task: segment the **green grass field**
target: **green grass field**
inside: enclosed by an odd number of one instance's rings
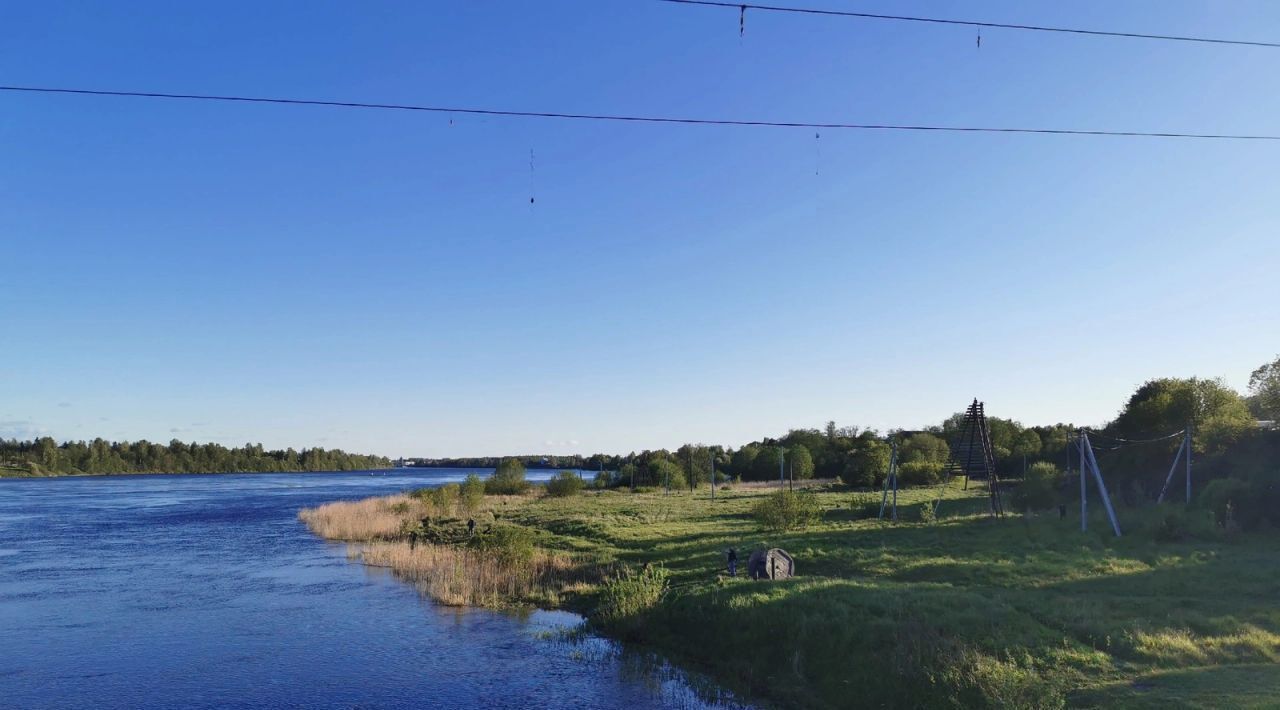
[[[1002,707],[1280,707],[1280,536],[1269,533],[1224,539],[1209,525],[1199,525],[1200,539],[1158,543],[1156,531],[1169,509],[1119,510],[1126,536],[1116,540],[1101,516],[1082,534],[1077,514],[989,518],[983,490],[946,489],[937,523],[921,522],[921,504],[940,495],[937,488],[901,492],[899,524],[867,518],[868,495],[822,490],[823,520],[805,531],[766,533],[749,514],[762,489],[721,491],[712,505],[705,487],[695,495],[606,491],[570,498],[542,498],[514,501],[499,512],[503,520],[535,528],[542,547],[582,553],[584,558],[638,565],[648,561],[671,571],[671,587],[662,603],[625,623],[610,623],[605,631],[652,647],[754,697],[788,706],[851,707],[997,706]],[[798,578],[775,582],[726,578],[724,550],[737,547],[743,567],[750,548],[780,546],[796,557]],[[566,601],[585,612],[594,608],[593,589]]]

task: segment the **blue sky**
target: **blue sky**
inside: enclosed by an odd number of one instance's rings
[[[7,329],[0,355],[0,436],[260,441],[270,447],[319,445],[395,455],[620,452],[698,441],[731,445],[828,420],[878,428],[924,426],[982,397],[989,413],[1032,423],[1106,421],[1140,381],[1157,376],[1218,376],[1243,389],[1250,370],[1280,353],[1280,144],[1138,139],[856,132],[607,124],[272,106],[0,94],[0,291]],[[649,1],[539,2],[25,3],[0,8],[0,83],[567,111],[760,119],[1259,133],[1280,133],[1280,51],[988,30],[978,50],[973,29],[749,13],[740,39],[736,12]],[[1269,2],[810,2],[807,6],[1276,41],[1280,5]]]

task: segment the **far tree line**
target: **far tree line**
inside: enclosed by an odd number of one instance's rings
[[[187,443],[174,439],[168,445],[145,441],[127,442],[109,442],[99,438],[89,442],[79,441],[57,442],[48,436],[25,441],[0,439],[0,464],[36,475],[156,473],[285,472],[365,470],[388,468],[392,463],[387,457],[353,454],[337,449],[310,448],[299,451],[293,449],[265,450],[261,443],[232,448],[213,443]]]

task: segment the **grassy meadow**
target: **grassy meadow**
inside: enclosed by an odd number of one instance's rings
[[[988,517],[984,489],[930,488],[900,491],[898,524],[875,520],[880,496],[817,483],[812,489],[822,511],[805,529],[776,532],[761,527],[751,510],[769,491],[756,484],[718,491],[713,504],[705,487],[696,494],[605,490],[565,498],[533,494],[486,497],[477,511],[439,510],[409,495],[304,510],[301,516],[320,536],[362,543],[352,549],[368,563],[387,565],[446,603],[563,606],[587,614],[602,633],[653,648],[765,704],[805,707],[1276,707],[1280,702],[1280,537],[1272,532],[1226,535],[1194,508],[1119,508],[1124,537],[1115,539],[1100,511],[1083,534],[1077,513]],[[736,547],[742,575],[750,549],[782,546],[796,558],[797,578],[775,582],[726,577],[724,551]],[[941,495],[937,521],[922,510]],[[469,515],[479,523],[473,539],[464,528]]]

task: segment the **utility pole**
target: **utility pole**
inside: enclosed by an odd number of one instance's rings
[[[1079,468],[1079,477],[1081,508],[1081,528],[1082,532],[1087,531],[1087,493],[1085,473],[1085,465],[1084,442],[1083,431],[1077,433]]]
[[[1186,450],[1186,500],[1187,504],[1191,504],[1191,483],[1192,461],[1192,424],[1188,423],[1186,430],[1186,440],[1185,444]]]
[[[708,452],[710,460],[711,482],[711,499],[713,503],[715,499],[716,479],[715,456],[714,451],[708,448]]]
[[[785,456],[786,450],[782,447],[778,447],[780,454],[779,460],[780,486],[780,491],[785,484]]]

